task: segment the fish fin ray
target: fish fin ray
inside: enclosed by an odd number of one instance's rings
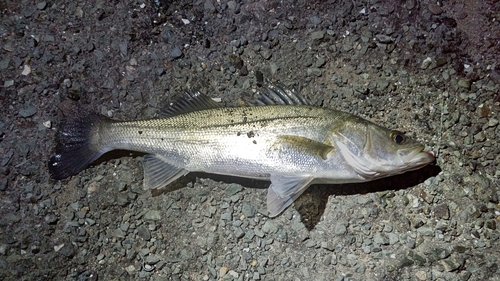
[[[290,89],[280,82],[272,82],[266,79],[266,83],[263,86],[262,90],[257,92],[255,105],[313,105],[310,101],[299,93],[299,91]]]
[[[281,135],[276,138],[278,139],[277,143],[282,146],[293,149],[297,151],[309,153],[309,154],[318,156],[324,160],[327,160],[332,151],[333,153],[336,149],[335,147],[321,142],[304,137],[291,135]]]
[[[267,204],[268,212],[270,217],[274,217],[280,214],[284,210],[300,196],[309,186],[314,179],[314,177],[310,176],[301,177],[297,176],[271,175],[271,184],[268,190],[267,199]]]
[[[158,113],[158,117],[163,118],[175,116],[195,111],[214,108],[222,107],[222,105],[216,102],[212,99],[196,90],[190,88],[186,93],[186,95],[180,98],[175,102],[170,104],[164,108]]]
[[[168,163],[161,157],[157,155],[148,154],[143,157],[144,177],[144,189],[148,190],[151,189],[157,189],[166,186],[174,181],[180,177],[189,173],[185,169],[177,167]]]
[[[58,132],[56,136],[56,146],[55,150],[56,154],[50,158],[48,164],[49,173],[55,180],[60,180],[76,174],[81,171],[107,151],[104,147],[95,147],[91,142],[90,138],[92,134],[92,130],[102,122],[112,122],[112,120],[99,114],[88,111],[74,101],[66,100],[61,103],[58,107],[62,115],[58,128]]]

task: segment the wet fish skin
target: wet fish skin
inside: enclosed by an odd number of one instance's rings
[[[267,180],[271,181],[267,201],[270,216],[276,216],[302,194],[309,185],[316,183],[342,183],[363,182],[402,173],[420,168],[434,161],[434,154],[424,151],[423,145],[406,137],[403,133],[385,128],[353,115],[340,111],[306,105],[304,100],[295,98],[295,93],[281,91],[280,87],[269,86],[270,92],[276,94],[265,101],[271,105],[247,107],[222,107],[204,95],[194,93],[165,109],[163,118],[137,121],[120,122],[83,110],[72,104],[65,104],[61,106],[66,117],[61,124],[55,156],[49,160],[49,170],[53,178],[60,179],[76,174],[103,154],[111,150],[122,149],[147,153],[144,159],[144,188],[151,189],[163,187],[183,175],[195,171]],[[282,94],[289,95],[291,99],[279,101]]]

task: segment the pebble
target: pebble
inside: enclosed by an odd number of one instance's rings
[[[450,217],[449,209],[447,204],[445,203],[437,205],[432,209],[436,218],[448,220]]]
[[[23,67],[23,71],[20,73],[25,76],[26,76],[30,74],[31,72],[31,67],[28,65],[24,65]]]
[[[183,54],[180,48],[176,47],[173,47],[170,51],[170,57],[174,59],[178,59],[178,58],[182,57]]]
[[[160,211],[156,210],[148,210],[146,214],[143,216],[144,220],[153,221],[157,221],[161,219],[161,215]]]
[[[427,280],[427,273],[424,271],[420,270],[421,271],[417,271],[415,274],[415,276],[416,276],[418,280],[424,281]]]
[[[146,241],[152,240],[151,239],[151,234],[148,228],[143,224],[144,225],[140,225],[137,229],[137,235]]]
[[[325,31],[316,31],[311,34],[311,40],[316,40],[323,39],[325,35]]]
[[[443,11],[443,9],[436,3],[431,1],[428,5],[428,8],[430,12],[434,15],[440,15]]]
[[[18,113],[19,113],[19,115],[25,118],[27,118],[33,116],[37,111],[36,107],[35,107],[31,105],[26,105],[21,108]]]
[[[470,89],[471,85],[471,80],[469,79],[463,78],[458,80],[458,86],[462,88],[469,89]]]
[[[230,184],[226,187],[225,192],[228,197],[230,197],[242,191],[243,189],[243,187],[241,185],[232,183],[234,184]]]

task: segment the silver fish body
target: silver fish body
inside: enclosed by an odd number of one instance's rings
[[[49,168],[53,177],[59,179],[77,173],[104,153],[117,149],[123,149],[148,153],[144,158],[144,188],[150,189],[163,187],[186,173],[195,171],[267,180],[271,181],[267,201],[270,216],[276,216],[295,200],[312,183],[342,183],[363,182],[402,173],[420,168],[434,161],[434,154],[424,151],[423,145],[406,137],[401,132],[387,129],[348,113],[298,103],[247,107],[222,107],[203,95],[197,93],[186,98],[168,108],[164,118],[126,122],[120,122],[84,112],[68,119],[61,126],[56,154],[49,162]]]

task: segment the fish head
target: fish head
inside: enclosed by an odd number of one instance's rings
[[[372,180],[384,177],[400,174],[421,168],[431,163],[435,160],[435,154],[431,151],[425,151],[425,146],[419,142],[407,137],[403,132],[382,127],[363,119],[356,119],[349,122],[344,126],[334,132],[334,137],[336,145],[344,158],[353,169],[363,178],[367,180]]]

